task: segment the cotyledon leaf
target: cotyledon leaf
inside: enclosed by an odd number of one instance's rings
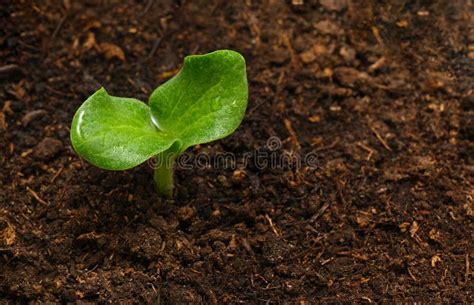
[[[71,141],[76,152],[89,162],[101,168],[112,170],[123,170],[139,165],[153,156],[169,148],[176,139],[168,133],[157,130],[150,118],[151,114],[148,105],[136,99],[110,96],[102,87],[86,100],[78,110],[74,116],[71,128]]]
[[[232,50],[220,50],[203,55],[192,55],[185,58],[183,67],[178,74],[155,90],[150,97],[149,103],[155,123],[161,131],[175,135],[181,146],[181,151],[193,145],[208,142],[222,138],[232,133],[240,124],[244,116],[248,97],[248,89],[245,62],[243,56]]]
[[[71,141],[76,152],[89,162],[99,167],[112,170],[124,170],[135,166],[158,154],[174,158],[190,146],[219,139],[231,134],[239,125],[243,118],[247,104],[248,93],[245,60],[239,53],[228,50],[220,50],[208,54],[189,56],[185,58],[183,67],[177,75],[154,91],[150,97],[149,106],[135,99],[110,96],[104,89],[100,89],[85,101],[75,114],[71,128]]]

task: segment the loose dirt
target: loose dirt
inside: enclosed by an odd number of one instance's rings
[[[124,301],[171,304],[198,303],[220,304],[251,303],[362,303],[432,301],[443,303],[473,303],[474,229],[473,173],[474,165],[474,33],[471,1],[351,1],[347,0],[253,1],[63,1],[5,1],[0,10],[0,296],[5,302],[54,301],[58,302],[87,301],[91,302]],[[113,95],[134,97],[146,101],[152,90],[177,72],[185,55],[203,53],[224,48],[237,50],[247,58],[250,94],[246,118],[235,134],[225,139],[190,149],[190,158],[206,153],[213,161],[221,153],[232,153],[238,161],[249,155],[298,156],[301,166],[260,166],[253,161],[241,168],[217,166],[176,169],[177,192],[172,202],[159,199],[153,191],[152,170],[148,164],[121,173],[97,169],[80,159],[70,147],[69,129],[73,114],[86,98],[102,85]]]

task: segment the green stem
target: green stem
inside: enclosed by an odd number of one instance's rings
[[[154,171],[154,178],[156,190],[159,195],[164,197],[171,198],[173,194],[173,176],[174,172],[173,168],[174,162],[176,156],[168,151],[164,151],[166,152],[161,153],[156,156],[157,162]]]

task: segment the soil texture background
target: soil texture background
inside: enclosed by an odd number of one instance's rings
[[[158,304],[206,303],[210,304],[359,303],[434,301],[445,303],[474,303],[474,272],[474,25],[472,0],[420,1],[303,0],[171,1],[32,1],[3,1],[0,8],[0,297],[2,303],[39,301],[104,303],[122,301]],[[177,167],[174,200],[161,200],[155,193],[149,163],[124,172],[107,172],[82,161],[71,148],[68,131],[75,111],[87,97],[103,85],[111,95],[133,97],[146,101],[153,89],[177,73],[185,55],[205,53],[219,49],[233,49],[243,54],[247,61],[250,95],[246,117],[236,133],[223,140],[194,147],[189,152],[190,158],[205,154],[213,161],[221,153],[231,153],[238,160],[259,155],[300,158],[299,164],[259,166],[252,161],[244,166]]]

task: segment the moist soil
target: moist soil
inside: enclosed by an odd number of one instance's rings
[[[63,1],[3,1],[0,11],[0,298],[5,302],[128,302],[161,304],[207,303],[211,304],[350,303],[416,302],[474,303],[474,201],[473,177],[474,127],[474,33],[471,1],[363,1],[337,0],[249,1]],[[225,139],[191,148],[188,157],[203,155],[214,161],[223,153],[231,153],[235,162],[217,162],[203,166],[177,166],[175,195],[172,200],[161,199],[155,194],[149,162],[129,171],[113,172],[99,169],[80,159],[70,146],[69,129],[74,112],[88,96],[103,85],[112,95],[134,97],[146,101],[153,89],[179,71],[184,55],[205,53],[218,49],[232,49],[241,52],[247,60],[250,95],[245,120],[235,133]],[[284,157],[289,162],[260,164],[255,161],[260,154],[267,161]],[[251,162],[241,163],[249,155]]]

